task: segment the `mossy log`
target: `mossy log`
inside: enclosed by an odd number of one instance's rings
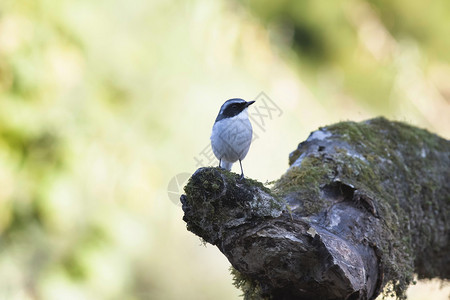
[[[217,246],[234,267],[235,283],[242,288],[247,299],[373,299],[383,291],[389,290],[401,299],[416,272],[420,278],[450,279],[449,230],[450,176],[450,142],[431,133],[399,122],[392,122],[382,118],[378,118],[359,123],[344,122],[322,128],[314,132],[290,154],[288,170],[270,189],[258,182],[250,179],[239,181],[238,175],[216,168],[201,168],[191,177],[181,198],[187,228],[207,242]]]

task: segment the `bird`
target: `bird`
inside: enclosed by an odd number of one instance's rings
[[[230,171],[233,164],[234,163],[239,160],[241,171],[241,175],[240,179],[244,179],[244,174],[242,166],[242,161],[246,156],[249,150],[252,139],[253,131],[248,114],[248,107],[256,101],[246,101],[240,98],[233,98],[224,102],[220,109],[212,129],[211,140],[212,149],[214,154],[219,161],[219,167]]]

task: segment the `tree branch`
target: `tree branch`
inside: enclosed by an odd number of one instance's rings
[[[374,299],[388,283],[399,298],[403,298],[405,290],[412,280],[413,272],[417,272],[420,278],[450,278],[450,260],[448,254],[450,186],[450,142],[424,130],[379,118],[360,123],[343,122],[314,131],[290,156],[290,167],[270,190],[260,183],[250,179],[239,181],[238,175],[216,168],[202,168],[197,170],[188,183],[181,199],[188,229],[219,248],[227,257],[235,269],[237,284],[243,288],[246,298],[299,299]]]

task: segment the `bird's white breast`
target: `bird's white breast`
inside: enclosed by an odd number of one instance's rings
[[[234,117],[222,119],[214,124],[211,137],[212,148],[215,155],[218,159],[223,159],[230,162],[235,162],[244,159],[248,152],[252,138],[252,127],[248,117],[247,108],[244,111]]]

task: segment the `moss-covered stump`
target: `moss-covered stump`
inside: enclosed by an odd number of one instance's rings
[[[181,199],[188,229],[219,248],[233,265],[236,285],[242,288],[247,299],[374,299],[386,286],[401,299],[415,272],[421,278],[450,278],[449,233],[450,189],[450,142],[426,131],[401,123],[379,118],[359,123],[344,122],[322,128],[312,133],[290,156],[290,167],[270,190],[258,182],[248,179],[238,181],[238,175],[216,168],[200,168],[191,178]]]

